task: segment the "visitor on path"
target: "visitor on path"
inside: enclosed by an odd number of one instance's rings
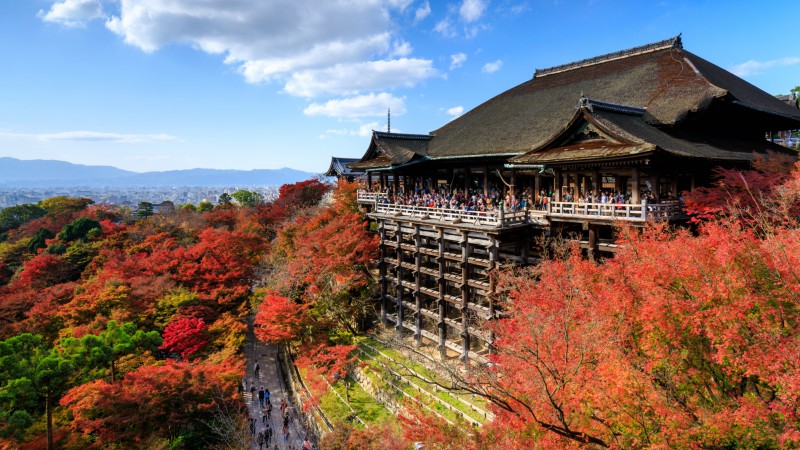
[[[312,448],[310,441],[308,437],[306,437],[303,442],[302,447],[303,450],[311,450]]]
[[[283,436],[285,445],[286,444],[288,444],[290,434],[288,426],[284,426],[283,431]]]
[[[267,423],[266,422],[264,432],[265,438],[265,442],[268,446],[270,444],[273,432],[273,431],[269,423]]]
[[[262,424],[267,424],[268,421],[269,413],[266,407],[261,408],[261,412]]]
[[[260,366],[258,362],[259,361],[256,361],[254,367],[254,374],[257,381],[259,378]]]
[[[265,402],[269,402],[271,394],[268,388],[265,388]]]
[[[282,416],[285,412],[287,408],[287,402],[285,398],[281,400],[281,404],[280,406]]]
[[[252,436],[255,436],[256,432],[256,427],[255,418],[254,420],[251,416],[249,419],[249,424],[250,432]]]
[[[265,400],[266,402],[266,408],[267,418],[270,419],[271,419],[271,412],[273,407],[272,406],[271,402]]]
[[[254,383],[253,383],[250,388],[250,392],[253,403],[254,403],[257,401],[256,388]]]
[[[267,423],[264,431],[265,435],[265,441],[267,445],[269,445],[271,441],[273,434],[273,430],[271,427],[269,423]]]
[[[260,408],[263,408],[264,404],[265,396],[265,392],[263,386],[259,389],[258,394],[258,399]]]
[[[283,426],[287,428],[288,428],[290,419],[288,411],[285,411],[283,417]]]
[[[263,431],[259,433],[257,441],[259,448],[259,450],[262,450],[265,443],[265,438],[264,433]]]

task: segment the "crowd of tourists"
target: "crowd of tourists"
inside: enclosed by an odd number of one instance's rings
[[[361,193],[384,194],[379,196],[378,201],[380,203],[465,211],[494,212],[502,209],[506,212],[513,212],[526,209],[547,210],[548,204],[555,201],[554,193],[542,189],[535,198],[529,189],[525,189],[520,192],[513,192],[508,189],[504,195],[495,187],[485,190],[475,190],[451,189],[445,186],[432,189],[418,187],[412,190],[395,192],[391,189],[375,189],[371,190],[361,189]],[[575,194],[570,190],[565,190],[561,201],[578,203],[625,204],[631,204],[631,195],[606,190]],[[642,195],[642,200],[646,200],[650,204],[657,202],[656,195],[646,190]]]

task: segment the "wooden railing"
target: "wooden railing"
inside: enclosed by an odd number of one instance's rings
[[[375,213],[397,216],[402,216],[423,219],[435,220],[453,223],[462,223],[474,225],[494,227],[507,226],[528,223],[528,212],[524,210],[516,211],[506,211],[502,209],[495,211],[471,211],[443,208],[438,208],[382,203],[377,203],[375,207]]]
[[[680,203],[634,204],[584,203],[570,202],[550,202],[545,210],[519,210],[515,211],[502,208],[491,211],[470,211],[458,209],[429,207],[389,203],[386,194],[380,193],[358,192],[358,202],[369,203],[374,206],[373,213],[427,220],[443,221],[448,223],[493,227],[502,227],[528,223],[544,224],[549,220],[577,220],[623,221],[634,222],[665,221],[681,219],[686,217]]]
[[[684,216],[681,204],[677,203],[647,204],[648,203],[634,204],[581,203],[569,202],[552,202],[548,204],[547,216],[551,218],[568,218],[614,220],[637,222],[675,220]]]
[[[388,199],[388,193],[377,192],[359,191],[357,194],[357,201],[360,203],[373,203],[376,201],[383,201]]]

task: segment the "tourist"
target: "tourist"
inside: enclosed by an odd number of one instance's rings
[[[265,393],[263,386],[259,389],[258,394],[258,399],[260,407],[261,408],[263,408],[264,405]]]
[[[257,381],[259,379],[260,367],[258,361],[256,361],[254,367],[254,374]]]

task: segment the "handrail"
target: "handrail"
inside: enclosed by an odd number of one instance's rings
[[[460,223],[479,226],[498,227],[529,223],[539,223],[548,219],[572,219],[637,222],[654,222],[681,219],[686,217],[680,202],[649,204],[645,202],[638,204],[591,203],[573,202],[549,202],[546,210],[530,210],[524,209],[513,211],[501,207],[492,211],[480,211],[387,203],[388,198],[383,193],[359,193],[359,201],[369,202],[374,206],[373,212],[386,215],[408,217],[453,223]]]

